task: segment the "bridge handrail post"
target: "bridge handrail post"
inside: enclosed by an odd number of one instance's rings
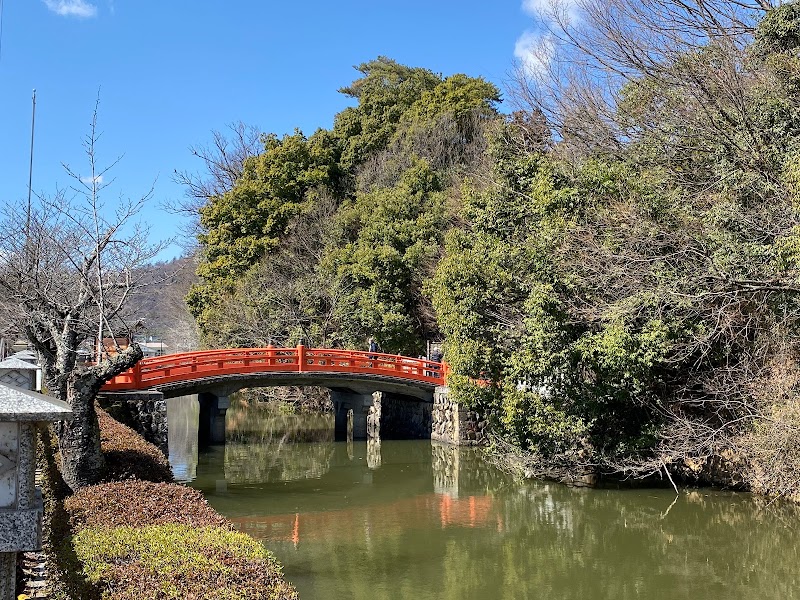
[[[136,389],[141,389],[142,380],[141,367],[137,361],[133,368],[133,382]]]
[[[296,349],[297,353],[298,368],[298,372],[303,372],[305,364],[305,346],[302,344],[298,344]]]

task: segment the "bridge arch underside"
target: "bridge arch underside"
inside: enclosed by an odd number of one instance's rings
[[[281,373],[270,372],[253,374],[217,376],[156,386],[152,389],[159,391],[167,398],[196,394],[200,405],[199,442],[203,444],[225,443],[224,424],[229,395],[245,388],[288,386],[316,386],[330,389],[335,412],[335,436],[338,440],[375,438],[384,439],[430,439],[432,432],[433,394],[436,386],[372,374],[299,373],[295,372]]]

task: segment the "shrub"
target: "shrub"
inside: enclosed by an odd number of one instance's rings
[[[230,527],[226,519],[210,507],[200,492],[181,485],[170,483],[157,483],[133,480],[123,482],[107,483],[84,488],[65,501],[65,506],[73,533],[79,533],[83,528],[100,527],[139,527],[171,523],[197,527],[211,526]]]
[[[282,579],[279,564],[261,544],[244,534],[217,527],[194,528],[186,525],[167,524],[142,527],[90,528],[83,529],[73,540],[76,553],[89,580],[105,589],[104,600],[160,600],[164,598],[180,598],[186,600],[238,599],[258,600],[297,599],[294,589]]]
[[[97,409],[101,435],[101,443],[102,451],[106,461],[106,470],[105,481],[119,481],[129,479],[137,479],[156,482],[173,482],[173,477],[169,464],[161,451],[154,445],[148,442],[132,429],[116,421],[100,408]]]
[[[48,558],[48,576],[52,599],[59,600],[138,600],[177,598],[189,600],[240,599],[297,600],[296,590],[283,579],[280,567],[271,554],[249,536],[234,532],[231,524],[210,507],[200,492],[164,480],[172,480],[168,464],[160,451],[129,428],[118,423],[99,409],[102,445],[108,469],[106,477],[124,477],[125,481],[105,483],[84,488],[71,497],[58,469],[57,444],[49,429],[41,431],[39,459],[45,500],[44,543]]]
[[[56,439],[50,428],[41,428],[39,434],[39,442],[37,454],[37,465],[41,473],[41,483],[44,506],[44,512],[42,526],[42,539],[47,565],[47,574],[51,597],[60,600],[94,600],[100,597],[99,592],[88,583],[83,575],[80,564],[70,541],[71,533],[68,516],[64,507],[64,500],[70,492],[59,471],[57,454],[58,450]]]
[[[773,358],[762,376],[754,380],[752,386],[759,403],[759,411],[751,426],[736,440],[746,461],[744,477],[752,491],[771,496],[784,497],[800,502],[800,413],[800,359],[793,352],[785,351]]]

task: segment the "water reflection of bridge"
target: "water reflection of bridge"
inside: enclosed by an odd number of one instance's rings
[[[420,441],[386,441],[371,450],[364,441],[348,444],[326,440],[292,443],[284,428],[273,437],[262,431],[246,430],[243,441],[203,452],[194,485],[203,491],[211,504],[252,536],[266,540],[286,567],[287,576],[303,590],[303,597],[385,600],[420,598],[644,598],[796,598],[798,589],[796,510],[777,520],[769,511],[755,510],[746,496],[702,490],[675,497],[671,490],[586,490],[539,482],[515,483],[487,466],[473,450]],[[248,447],[254,451],[256,466],[246,467],[236,463],[246,457]],[[250,427],[253,419],[238,421]]]
[[[431,493],[376,505],[331,511],[242,517],[231,519],[236,527],[257,539],[269,541],[290,541],[297,547],[302,541],[321,540],[333,540],[346,543],[355,539],[371,536],[371,523],[380,523],[381,535],[406,532],[411,524],[421,530],[454,527],[477,528],[492,528],[502,533],[504,526],[502,516],[494,507],[492,497],[485,495],[456,498],[446,494]]]

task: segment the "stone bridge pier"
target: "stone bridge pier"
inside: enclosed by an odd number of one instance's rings
[[[392,392],[376,391],[370,394],[343,389],[331,389],[331,397],[335,412],[335,440],[354,439],[430,439],[433,430],[432,425],[433,403],[431,398],[421,398]]]
[[[196,394],[199,405],[198,445],[203,446],[224,444],[226,440],[225,422],[227,410],[230,406],[229,394],[204,392]]]
[[[375,414],[380,412],[381,392],[365,393],[343,388],[331,388],[331,400],[334,407],[335,439],[339,441],[349,439],[363,439],[379,437],[380,422],[378,417],[376,422]]]

